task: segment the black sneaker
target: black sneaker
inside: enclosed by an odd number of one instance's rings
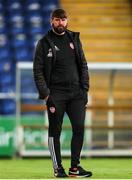
[[[65,173],[65,171],[63,167],[62,167],[60,167],[54,170],[54,175],[55,177],[64,178],[69,176]]]
[[[92,172],[84,170],[81,166],[76,166],[78,167],[70,168],[69,171],[69,176],[72,177],[88,177],[92,176]]]

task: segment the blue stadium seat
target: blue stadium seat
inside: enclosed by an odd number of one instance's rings
[[[5,46],[9,44],[8,37],[9,36],[5,33],[1,33],[0,36],[0,48]]]
[[[3,33],[4,34],[0,34],[0,61],[11,58],[10,51],[9,41],[7,35]]]
[[[33,36],[35,34],[39,34],[37,33],[42,34],[43,32],[43,19],[40,13],[35,13],[37,14],[31,14],[29,15],[28,13],[27,20],[27,24],[29,25],[28,30],[27,30],[29,35]]]
[[[44,33],[44,31],[43,29],[43,33],[37,33],[33,35],[35,36],[30,36],[29,39],[29,47],[34,50],[34,48],[35,48],[38,41],[39,40],[43,37]]]
[[[0,11],[0,33],[7,33],[8,32],[6,26],[6,22],[4,14]]]
[[[17,48],[15,50],[14,56],[16,57],[14,57],[16,61],[32,61],[32,57],[30,52],[28,48],[24,46],[23,47]]]
[[[9,49],[7,49],[9,48],[5,46],[5,47],[0,48],[0,61],[10,60],[12,57]]]
[[[14,34],[14,35],[18,33],[26,33],[24,19],[23,15],[19,13],[17,13],[15,14],[10,16],[9,20],[10,30],[10,34]]]
[[[30,27],[28,32],[29,32],[30,35],[41,34],[45,31],[44,30],[42,26],[40,27]]]
[[[5,23],[0,23],[0,34],[7,33],[8,31],[8,30]]]
[[[24,22],[24,18],[22,14],[20,13],[15,13],[11,15],[8,20],[11,26],[13,23],[13,25],[16,24],[23,24]]]
[[[27,47],[28,45],[28,41],[26,35],[21,33],[22,34],[17,34],[12,37],[12,42],[11,40],[12,43],[12,45],[14,48],[25,47],[23,46]]]
[[[9,15],[11,15],[15,13],[22,13],[23,11],[22,5],[21,5],[20,1],[16,0],[14,0],[11,4],[9,0],[8,3],[6,5],[7,13],[8,11]]]
[[[7,60],[5,59],[4,61],[0,61],[0,73],[3,73],[1,74],[5,73],[9,73],[13,72],[15,68],[12,62],[10,61],[12,60]]]
[[[39,2],[35,1],[36,2],[31,2],[26,5],[26,9],[28,12],[32,12],[33,13],[35,11],[39,11],[40,13],[41,9],[41,4]]]
[[[27,13],[26,20],[27,22],[34,25],[35,24],[41,24],[43,22],[43,18],[40,12],[36,11],[33,13]]]
[[[9,72],[6,72],[5,74],[5,72],[1,74],[0,72],[0,85],[2,86],[11,84],[15,84],[15,75],[13,71]]]
[[[16,34],[20,34],[21,33],[26,34],[26,32],[27,32],[25,27],[23,26],[25,25],[19,26],[18,27],[15,23],[15,25],[10,26],[10,34],[15,36]]]

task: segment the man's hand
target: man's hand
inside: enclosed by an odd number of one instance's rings
[[[47,103],[47,101],[49,97],[49,95],[44,99]]]

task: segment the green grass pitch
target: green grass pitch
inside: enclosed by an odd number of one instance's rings
[[[0,159],[0,179],[50,179],[54,178],[51,160],[49,159],[41,158],[43,159],[11,159],[13,160],[5,159]],[[81,165],[85,168],[92,171],[93,173],[93,177],[88,179],[132,179],[132,159],[130,158],[120,158],[122,159],[116,158],[86,158],[81,160]],[[70,165],[70,159],[63,159],[63,164],[66,171],[68,171],[68,169]]]

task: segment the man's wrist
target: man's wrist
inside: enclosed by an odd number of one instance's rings
[[[47,101],[49,97],[49,96],[50,95],[46,96],[47,97],[43,99],[46,101],[47,103]]]

